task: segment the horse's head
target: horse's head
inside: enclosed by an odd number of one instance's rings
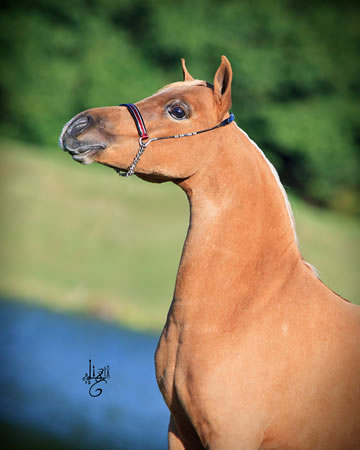
[[[182,139],[164,139],[151,141],[153,138],[173,136],[209,129],[219,124],[227,115],[231,105],[231,90],[232,70],[229,62],[224,55],[215,75],[213,85],[203,81],[193,79],[186,69],[184,59],[182,63],[184,81],[168,85],[150,97],[136,103],[146,126],[149,139],[144,138],[143,145],[149,143],[134,172],[139,176],[152,181],[180,180],[189,177],[206,165],[206,161],[219,146],[215,144],[221,140],[221,132],[213,131]],[[84,164],[97,162],[125,172],[133,161],[139,147],[139,133],[134,119],[126,106],[115,106],[90,109],[78,114],[65,125],[60,138],[60,144],[64,150],[71,154],[74,160]]]

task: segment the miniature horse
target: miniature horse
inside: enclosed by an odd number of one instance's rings
[[[253,141],[233,122],[230,114],[232,70],[229,62],[224,55],[212,84],[191,78],[182,59],[184,81],[171,84],[136,104],[91,109],[79,114],[66,124],[60,137],[60,144],[76,161],[86,164],[96,161],[128,176],[134,173],[145,181],[156,182],[173,181],[185,191],[190,203],[190,223],[177,276],[174,296],[155,356],[157,382],[171,413],[168,436],[170,449],[250,450],[255,449],[360,449],[360,308],[346,301],[327,288],[301,256],[297,244],[291,209],[276,171]]]

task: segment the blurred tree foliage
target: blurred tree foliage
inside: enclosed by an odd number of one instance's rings
[[[3,0],[0,33],[2,60],[0,83],[1,135],[44,144],[53,144],[67,120],[80,110],[138,100],[149,95],[166,83],[180,79],[180,57],[185,56],[190,72],[197,78],[211,80],[223,53],[227,55],[233,65],[233,109],[238,123],[263,149],[276,166],[284,183],[294,188],[310,201],[355,213],[360,213],[356,195],[359,187],[360,103],[359,55],[360,49],[360,14],[356,4],[321,1],[304,2],[299,0],[253,1],[184,0],[180,2],[141,0],[37,0],[22,3]]]

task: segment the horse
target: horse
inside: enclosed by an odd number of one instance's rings
[[[134,174],[145,181],[158,183],[172,181],[184,191],[190,203],[190,222],[178,270],[173,298],[155,355],[156,378],[163,397],[170,411],[168,441],[170,450],[191,449],[230,450],[275,449],[360,449],[360,308],[339,296],[321,282],[312,266],[304,261],[298,247],[293,216],[287,196],[276,171],[260,149],[236,123],[230,113],[232,69],[227,57],[223,56],[212,83],[192,78],[182,58],[183,80],[167,85],[153,95],[134,104],[89,109],[78,114],[65,125],[60,137],[60,145],[75,161],[85,164],[95,162],[111,167],[126,178]]]

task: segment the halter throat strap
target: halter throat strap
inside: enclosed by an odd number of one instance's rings
[[[121,104],[118,106],[126,106],[134,120],[136,126],[138,131],[139,137],[139,148],[137,154],[129,167],[126,172],[120,171],[123,169],[115,169],[120,176],[127,177],[133,175],[135,171],[136,166],[147,146],[153,141],[169,139],[186,137],[193,136],[206,132],[211,131],[216,129],[227,125],[234,121],[234,114],[230,113],[229,117],[228,117],[218,124],[210,128],[189,133],[161,137],[149,138],[146,128],[145,123],[139,110],[135,104],[128,103],[126,104]],[[144,140],[148,140],[145,143]]]

